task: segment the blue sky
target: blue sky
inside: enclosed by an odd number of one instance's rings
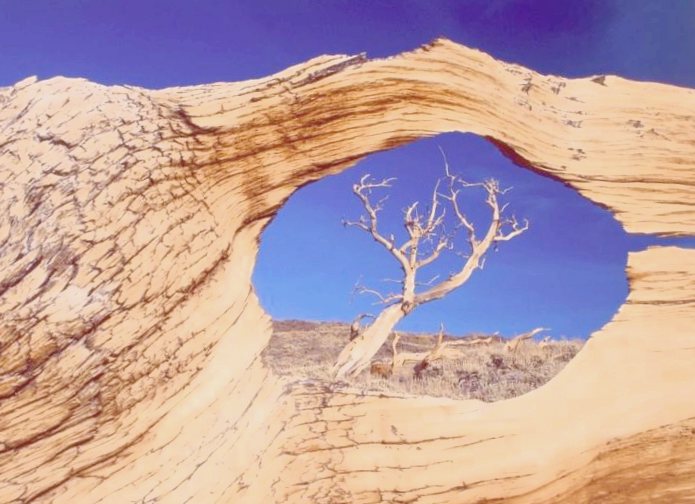
[[[388,1],[295,0],[278,2],[139,0],[0,0],[0,87],[33,74],[46,78],[58,75],[85,77],[104,84],[133,84],[152,88],[245,79],[266,75],[319,54],[365,52],[373,58],[410,50],[441,35],[542,72],[573,77],[608,73],[638,79],[695,87],[695,1],[591,0],[564,2],[554,0]],[[378,288],[378,279],[398,274],[391,257],[358,231],[340,226],[341,217],[357,217],[360,211],[350,186],[362,173],[399,177],[382,221],[397,230],[402,207],[412,200],[425,198],[442,166],[438,146],[444,147],[454,168],[473,180],[493,175],[514,188],[507,198],[516,214],[532,219],[531,230],[490,256],[486,268],[450,298],[422,307],[401,325],[404,329],[433,330],[441,320],[454,332],[501,330],[506,335],[538,325],[550,326],[555,336],[587,336],[607,321],[627,295],[624,268],[627,251],[642,248],[655,239],[626,236],[612,217],[562,185],[515,167],[483,140],[471,135],[449,134],[372,156],[339,176],[330,177],[299,191],[266,231],[254,280],[263,305],[275,318],[344,319],[371,308],[369,300],[350,295],[356,280]],[[448,257],[440,267],[443,274],[456,267],[455,258]]]

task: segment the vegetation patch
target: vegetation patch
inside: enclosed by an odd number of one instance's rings
[[[458,357],[435,360],[423,368],[416,363],[392,367],[394,333],[376,354],[371,367],[357,376],[344,379],[349,385],[368,392],[438,396],[459,399],[477,399],[489,402],[519,396],[544,384],[554,376],[573,358],[583,345],[583,340],[558,340],[546,339],[540,342],[532,339],[521,339],[519,344],[511,345],[512,338],[504,338],[497,335],[471,334],[458,338],[444,333],[442,341],[456,345]],[[273,336],[263,354],[264,362],[277,374],[293,380],[311,379],[328,382],[332,381],[331,371],[338,355],[350,337],[349,323],[292,321],[273,322]],[[431,352],[437,345],[438,335],[429,333],[410,333],[400,332],[398,340],[398,352],[421,353]]]

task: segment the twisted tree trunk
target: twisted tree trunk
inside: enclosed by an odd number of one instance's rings
[[[395,327],[406,315],[400,303],[385,308],[369,326],[356,338],[349,342],[341,352],[334,368],[334,374],[338,379],[356,375],[369,366],[372,359],[392,332]]]
[[[678,502],[694,495],[695,468],[693,335],[695,321],[694,252],[669,246],[629,255],[630,297],[611,323],[595,336],[556,379],[524,397],[492,404],[424,398],[382,398],[312,385],[286,386],[266,370],[258,357],[271,333],[268,319],[259,306],[250,282],[260,232],[291,193],[303,184],[349,167],[365,155],[443,131],[469,131],[487,137],[522,165],[561,180],[611,210],[628,231],[680,235],[694,233],[694,91],[609,77],[569,80],[541,75],[442,40],[410,53],[384,60],[339,56],[318,58],[262,80],[152,91],[124,86],[107,87],[76,79],[25,80],[0,92],[0,502],[112,503],[133,502],[471,502],[500,499],[510,502]]]

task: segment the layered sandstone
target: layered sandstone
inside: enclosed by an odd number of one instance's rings
[[[262,229],[297,187],[350,166],[368,154],[446,131],[472,132],[489,139],[522,166],[561,180],[612,212],[630,233],[695,234],[695,91],[661,84],[633,82],[613,76],[573,79],[545,76],[442,39],[410,53],[382,60],[326,55],[263,79],[154,91],[126,86],[108,87],[77,79],[26,80],[0,90],[0,390],[0,502],[193,502],[460,503],[502,500],[506,502],[677,502],[695,498],[695,333],[695,251],[664,246],[629,255],[629,300],[556,379],[526,396],[492,404],[429,398],[364,397],[341,388],[306,384],[287,386],[263,367],[259,356],[270,335],[269,317],[260,310],[250,279]]]

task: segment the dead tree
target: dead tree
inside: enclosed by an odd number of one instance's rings
[[[436,343],[431,351],[417,352],[397,352],[397,345],[400,339],[400,334],[396,333],[392,342],[392,352],[393,356],[392,365],[392,374],[397,369],[404,366],[409,363],[414,363],[413,370],[415,376],[417,377],[435,361],[445,359],[454,359],[463,356],[463,352],[460,350],[461,342],[449,341],[444,341],[444,327],[441,323]]]
[[[443,358],[446,356],[447,344],[449,342],[444,342],[444,325],[441,323],[437,341],[433,350],[415,365],[413,369],[414,375],[415,377],[420,378],[423,372],[429,367],[432,362]],[[449,356],[453,358],[455,356]]]
[[[551,348],[553,343],[552,344],[552,340],[550,336],[545,336],[539,344],[539,348],[543,350],[547,350]]]
[[[513,338],[505,344],[505,350],[509,352],[516,352],[521,345],[530,340],[537,334],[541,332],[550,329],[539,327],[534,329],[529,332],[518,335]]]
[[[484,337],[480,337],[469,339],[464,339],[457,341],[453,341],[449,342],[449,346],[456,347],[468,347],[487,346],[492,344],[498,341],[498,333],[492,334],[494,335]]]
[[[427,359],[434,350],[430,351],[416,352],[398,352],[397,347],[400,340],[400,333],[396,333],[392,342],[392,367],[393,371],[404,366],[408,363],[412,363],[416,365],[421,362]],[[439,341],[435,348],[439,345]]]
[[[400,333],[394,331],[394,335],[391,346],[392,350],[392,359],[390,363],[379,361],[372,361],[370,367],[370,374],[374,376],[379,376],[383,378],[389,378],[394,373],[397,366],[397,355],[398,357],[397,345],[400,339]]]
[[[433,190],[429,208],[423,213],[418,212],[419,203],[415,202],[404,210],[404,226],[408,236],[399,246],[394,235],[386,236],[379,230],[378,214],[382,210],[383,200],[372,202],[373,191],[391,187],[394,178],[373,181],[367,173],[353,188],[354,193],[359,199],[367,212],[357,221],[344,221],[344,225],[357,227],[370,234],[372,238],[389,252],[398,263],[402,271],[402,277],[398,282],[401,287],[400,292],[384,295],[376,290],[361,287],[360,292],[374,294],[385,307],[361,335],[351,341],[341,352],[333,369],[333,374],[337,379],[356,375],[366,368],[397,323],[420,305],[442,298],[468,281],[475,270],[483,268],[486,253],[494,245],[518,236],[528,228],[528,221],[520,223],[513,216],[505,218],[504,213],[507,205],[501,205],[499,199],[509,189],[501,189],[498,180],[489,179],[479,183],[470,183],[451,173],[445,159],[445,177],[438,180]],[[468,254],[458,251],[464,260],[459,270],[438,282],[436,277],[424,284],[418,281],[417,274],[420,269],[436,261],[445,250],[454,250],[453,237],[460,228],[466,230]],[[479,236],[472,222],[465,214],[460,206],[459,197],[464,189],[481,189],[486,195],[485,201],[491,212],[490,222],[484,234]],[[453,233],[446,233],[444,227],[445,207],[449,207],[456,223]]]

